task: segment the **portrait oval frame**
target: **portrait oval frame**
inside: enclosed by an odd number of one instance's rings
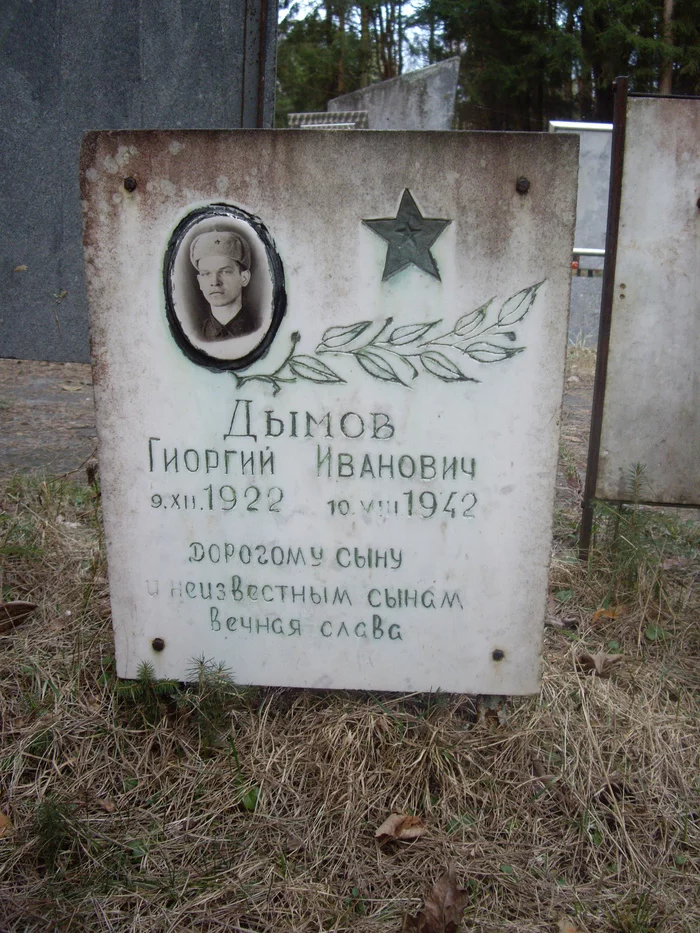
[[[246,368],[265,355],[275,337],[286,311],[286,291],[283,265],[271,235],[263,222],[256,216],[236,206],[225,203],[213,203],[207,206],[190,211],[176,226],[170,238],[165,252],[163,268],[163,282],[167,321],[175,342],[188,359],[201,366],[218,371],[233,371]],[[182,316],[176,307],[178,286],[175,280],[179,264],[190,262],[189,257],[180,259],[183,247],[187,249],[197,227],[221,224],[227,229],[226,220],[234,232],[246,226],[246,238],[255,237],[252,252],[265,255],[270,284],[269,307],[269,319],[261,339],[239,357],[226,357],[213,355],[195,341],[183,324]]]

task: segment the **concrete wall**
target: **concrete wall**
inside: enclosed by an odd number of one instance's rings
[[[329,101],[328,106],[329,111],[367,111],[369,129],[436,130],[452,130],[459,65],[459,56],[432,66],[372,85]]]
[[[68,4],[59,0],[4,0],[0,7],[0,170],[4,191],[0,204],[0,357],[81,361],[89,358],[82,251],[78,159],[82,134],[88,129],[163,128],[234,128],[273,124],[277,0],[221,0],[211,4],[193,0],[72,0]]]

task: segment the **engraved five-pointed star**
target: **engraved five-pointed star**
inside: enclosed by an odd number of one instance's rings
[[[421,214],[409,190],[405,188],[396,218],[390,218],[361,221],[388,243],[387,254],[382,278],[383,282],[412,264],[440,281],[438,268],[430,249],[445,228],[452,222],[446,219],[425,218]]]

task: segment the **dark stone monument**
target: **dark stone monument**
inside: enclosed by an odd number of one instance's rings
[[[7,0],[0,7],[0,126],[3,130],[0,157],[3,197],[0,203],[0,277],[3,299],[0,309],[0,356],[61,361],[89,360],[88,330],[84,283],[78,157],[83,132],[94,129],[227,128],[272,126],[277,0],[223,0],[215,5],[163,0],[142,4],[116,4],[102,0],[41,1]]]

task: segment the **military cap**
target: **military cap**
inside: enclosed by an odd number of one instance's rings
[[[190,248],[190,260],[197,269],[198,263],[204,256],[219,255],[238,262],[243,270],[249,270],[251,263],[251,254],[249,245],[243,237],[233,232],[221,232],[216,231],[201,234],[192,241]]]

